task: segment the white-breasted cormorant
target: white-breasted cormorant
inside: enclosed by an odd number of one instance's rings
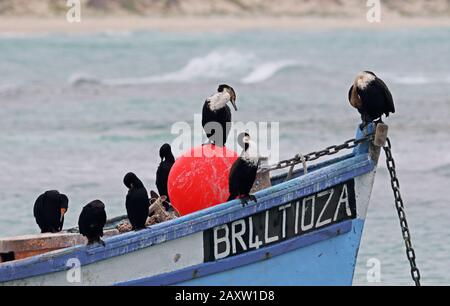
[[[231,126],[231,117],[232,119],[231,111],[227,104],[229,101],[237,112],[236,101],[236,93],[232,87],[223,84],[219,86],[217,93],[209,97],[205,102],[203,106],[202,117],[202,125],[210,142],[211,143],[220,146],[225,146]]]
[[[382,122],[382,115],[385,114],[387,118],[390,113],[395,113],[395,108],[392,95],[386,84],[372,72],[368,71],[365,71],[358,74],[352,86],[349,91],[348,97],[351,105],[359,111],[363,122],[360,128],[364,128],[369,123],[378,120],[378,122]]]
[[[248,133],[241,133],[238,138],[238,143],[243,149],[241,156],[237,159],[230,170],[229,181],[229,190],[230,196],[227,201],[235,200],[239,196],[244,207],[250,200],[257,202],[255,195],[250,195],[250,192],[256,179],[259,161],[256,144],[250,140],[250,137]]]

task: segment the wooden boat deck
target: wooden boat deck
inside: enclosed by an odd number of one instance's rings
[[[78,245],[82,245],[87,243],[87,239],[78,233],[71,233],[64,232],[60,233],[51,233],[19,236],[3,238],[0,239],[0,263],[3,262],[17,260],[61,249],[72,247]],[[111,237],[119,234],[119,230],[112,229],[105,231],[105,237]]]

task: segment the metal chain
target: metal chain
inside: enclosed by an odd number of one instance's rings
[[[400,185],[399,180],[397,176],[395,162],[392,155],[392,147],[391,142],[389,138],[387,138],[387,144],[384,149],[386,156],[386,161],[387,167],[389,171],[391,179],[391,184],[394,194],[395,199],[395,203],[400,223],[403,238],[404,238],[406,249],[406,254],[411,266],[411,275],[414,282],[416,286],[421,286],[420,281],[421,277],[420,272],[416,264],[416,257],[414,249],[412,245],[410,232],[409,229],[404,208],[404,204],[401,196],[400,189]]]
[[[322,150],[309,153],[305,155],[297,154],[294,158],[286,160],[281,161],[278,163],[261,169],[261,172],[264,173],[271,171],[282,169],[294,166],[301,163],[314,161],[322,157],[334,155],[338,153],[343,150],[352,149],[362,143],[373,140],[374,134],[372,133],[358,139],[351,139],[340,145],[334,145]]]

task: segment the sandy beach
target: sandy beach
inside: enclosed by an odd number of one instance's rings
[[[83,19],[78,23],[69,23],[65,18],[11,17],[1,17],[0,22],[0,33],[47,33],[52,32],[75,33],[83,33],[109,31],[161,30],[162,31],[228,31],[268,29],[279,30],[303,30],[346,28],[380,29],[399,28],[436,27],[450,27],[450,18],[438,17],[434,18],[414,17],[400,17],[396,16],[386,17],[379,23],[370,23],[365,18],[311,17],[211,17],[141,17],[125,16],[123,17],[92,17]]]
[[[69,23],[65,14],[75,11],[68,8],[64,1],[54,1],[2,0],[0,4],[0,32],[25,33],[59,32],[70,33],[82,33],[100,31],[123,31],[146,30],[181,31],[230,31],[266,29],[285,30],[350,28],[375,29],[433,27],[450,27],[450,3],[446,0],[419,0],[415,1],[383,0],[377,10],[364,1],[356,0],[337,1],[329,0],[308,1],[304,0],[279,0],[275,1],[255,0],[217,0],[213,1],[197,0],[162,0],[158,1],[144,0],[129,0],[125,2],[118,0],[82,0],[79,10],[81,22]],[[381,18],[380,22],[369,23],[367,15],[372,16],[374,12],[378,12]]]

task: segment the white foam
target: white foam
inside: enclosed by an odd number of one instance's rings
[[[290,60],[285,60],[283,61],[277,61],[265,63],[256,67],[253,71],[241,80],[241,83],[246,84],[251,84],[260,83],[266,81],[271,78],[283,69],[291,67],[299,66],[298,62]]]
[[[75,73],[70,77],[68,81],[71,86],[79,86],[85,84],[103,84],[103,81],[99,78],[92,75],[87,74],[83,73]]]
[[[159,75],[131,78],[101,79],[91,75],[79,73],[75,74],[69,79],[69,83],[73,86],[85,84],[98,84],[108,86],[136,86],[153,84],[177,82],[181,83],[204,79],[212,79],[216,80],[230,78],[239,78],[240,75],[251,72],[241,79],[242,84],[253,84],[266,81],[271,78],[284,69],[292,67],[299,66],[299,62],[291,60],[273,61],[259,64],[253,54],[249,53],[243,53],[233,50],[215,50],[203,56],[191,58],[185,66],[176,71]]]
[[[132,36],[133,32],[131,31],[126,31],[108,30],[104,30],[106,31],[102,31],[101,34],[102,35],[106,37],[118,37],[120,38]]]
[[[408,76],[395,76],[391,77],[392,81],[392,82],[403,85],[418,85],[437,84],[441,84],[445,83],[446,84],[450,83],[450,76],[446,76],[441,77],[437,76],[430,77],[421,75],[412,75]]]
[[[397,77],[393,78],[393,82],[404,85],[423,85],[428,84],[433,82],[433,80],[422,76],[407,76],[403,77]]]
[[[48,33],[33,33],[19,32],[15,32],[11,31],[9,32],[0,32],[0,39],[28,39],[43,38],[48,37],[51,35]]]
[[[218,79],[228,77],[231,75],[247,70],[251,67],[251,63],[254,58],[253,54],[245,54],[232,50],[217,50],[206,54],[208,55],[192,58],[182,69],[172,72],[159,75],[135,78],[100,79],[89,75],[77,74],[69,80],[70,84],[75,85],[86,83],[97,84],[101,84],[109,86],[136,86],[150,84],[177,82],[186,82],[198,79]]]
[[[24,84],[14,83],[0,83],[0,96],[6,96],[13,95],[19,93],[23,85]]]
[[[166,79],[172,79],[185,81],[195,78],[227,77],[231,73],[236,73],[248,68],[251,62],[255,57],[251,54],[242,53],[232,50],[226,51],[214,51],[203,57],[192,58],[187,65],[179,71],[165,76]]]

